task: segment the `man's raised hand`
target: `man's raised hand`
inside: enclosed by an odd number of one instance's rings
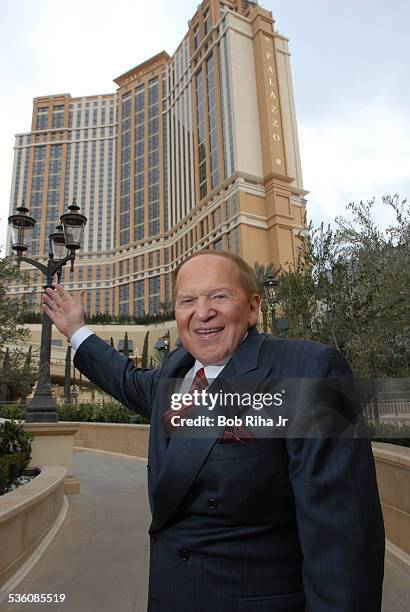
[[[58,330],[70,340],[73,334],[79,329],[85,325],[84,318],[84,311],[82,303],[82,298],[85,290],[78,292],[72,297],[62,284],[57,284],[55,290],[48,288],[43,297],[43,310],[50,318],[56,326]]]

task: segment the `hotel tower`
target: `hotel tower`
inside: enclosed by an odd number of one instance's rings
[[[31,132],[16,135],[10,214],[24,202],[37,222],[28,255],[42,260],[48,252],[48,237],[69,205],[75,200],[88,221],[73,275],[66,266],[63,281],[69,289],[86,288],[86,312],[139,315],[158,313],[161,302],[171,299],[171,272],[186,255],[205,247],[228,250],[242,255],[252,266],[255,262],[285,267],[294,264],[298,248],[298,233],[304,228],[305,193],[303,189],[288,45],[288,40],[276,31],[272,14],[254,2],[239,0],[204,0],[189,23],[187,32],[172,58],[164,51],[115,78],[116,93],[73,98],[69,93],[34,98]],[[10,287],[11,295],[24,294],[32,307],[39,310],[42,279],[31,267],[29,286]]]

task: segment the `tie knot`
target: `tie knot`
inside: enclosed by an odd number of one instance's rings
[[[190,389],[190,393],[195,390],[203,390],[208,386],[208,382],[206,377],[204,368],[200,368],[196,373],[194,378]]]
[[[196,373],[195,377],[198,377],[205,381],[207,380],[206,377],[204,368],[202,366]]]

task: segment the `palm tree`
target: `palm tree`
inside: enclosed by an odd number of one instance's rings
[[[268,301],[266,295],[265,284],[269,277],[272,277],[279,280],[281,272],[281,268],[275,268],[272,262],[266,266],[255,262],[253,270],[253,278],[261,298],[261,306],[263,330],[264,334],[268,332],[269,324],[269,312]]]
[[[165,314],[171,313],[173,309],[173,305],[171,301],[172,300],[166,299],[164,301],[160,302],[159,306],[161,311]]]

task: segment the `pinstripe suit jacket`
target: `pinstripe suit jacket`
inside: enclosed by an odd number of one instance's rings
[[[247,444],[217,444],[218,430],[209,438],[185,439],[172,436],[169,443],[164,434],[161,415],[164,408],[161,388],[164,381],[182,376],[193,363],[193,357],[182,347],[171,354],[160,370],[140,370],[95,335],[85,340],[75,354],[75,366],[88,378],[132,410],[151,419],[148,467],[148,489],[152,515],[148,612],[376,612],[380,611],[384,553],[384,531],[371,446],[367,439],[327,438],[261,438]],[[333,411],[353,419],[344,393],[321,391],[320,380],[337,379],[347,388],[351,385],[351,372],[346,362],[336,350],[314,342],[280,339],[258,333],[253,327],[214,383],[222,376],[235,389],[237,384],[252,386],[254,379],[306,379],[315,381],[299,399],[299,408],[307,413],[319,405],[329,405]]]

